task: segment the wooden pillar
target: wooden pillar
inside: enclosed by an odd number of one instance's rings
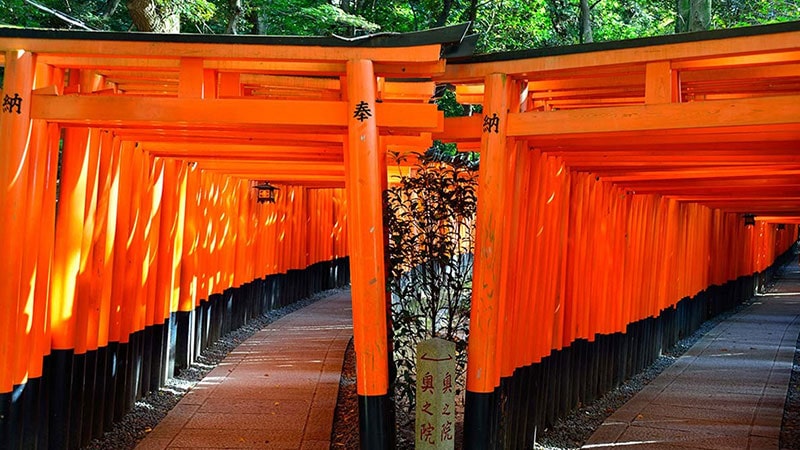
[[[174,374],[191,364],[194,342],[195,307],[198,295],[198,257],[199,253],[202,212],[200,208],[201,184],[201,174],[194,164],[188,163],[186,171],[184,210],[184,216],[182,251],[179,274],[179,293],[178,306],[175,317],[175,333]]]
[[[394,425],[390,420],[390,400],[388,378],[388,358],[385,289],[384,233],[382,213],[382,179],[386,177],[385,161],[379,150],[375,110],[375,78],[372,61],[366,60],[354,60],[347,63],[348,139],[345,148],[345,179],[349,209],[349,226],[354,338],[356,352],[361,443],[362,448],[385,449],[394,447],[391,437]]]
[[[660,61],[656,62],[646,63],[645,104],[657,104],[670,103],[678,100],[679,90],[677,72],[672,71],[670,61]]]
[[[465,449],[490,449],[490,427],[493,406],[492,395],[499,381],[499,373],[496,363],[500,302],[503,230],[506,178],[506,131],[510,82],[505,74],[493,73],[485,78],[485,98],[483,127],[481,139],[481,166],[479,179],[472,303],[470,319],[470,340],[468,348],[467,387],[465,411]]]
[[[30,112],[30,103],[35,71],[35,56],[31,53],[21,50],[5,52],[5,76],[2,94],[3,102],[0,111],[0,212],[2,216],[0,223],[0,236],[3,248],[3,255],[0,259],[0,345],[0,416],[7,418],[13,413],[10,408],[18,409],[12,403],[12,387],[20,380],[15,380],[14,365],[16,344],[15,337],[19,322],[25,320],[20,288],[21,284],[23,253],[29,250],[25,248],[26,202],[29,175],[28,138],[31,127]],[[9,425],[10,420],[4,419],[0,424],[0,442],[14,443],[19,438]]]
[[[186,218],[187,196],[187,181],[189,168],[185,162],[177,160],[173,162],[176,173],[176,181],[171,193],[175,198],[175,219],[172,223],[174,238],[172,246],[172,252],[168,308],[167,312],[168,324],[164,377],[171,378],[175,372],[177,333],[177,320],[181,290],[181,273],[184,243],[184,233]]]
[[[54,262],[51,283],[51,296],[50,318],[52,337],[53,379],[51,396],[50,421],[50,442],[61,442],[65,447],[70,439],[70,433],[78,432],[69,429],[69,410],[72,400],[72,388],[71,383],[78,311],[77,304],[77,279],[81,264],[81,256],[87,185],[90,170],[89,129],[71,128],[65,130],[64,139],[54,254]]]

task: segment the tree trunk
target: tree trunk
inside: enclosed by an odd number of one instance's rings
[[[443,7],[441,12],[435,24],[436,27],[441,27],[445,25],[450,14],[453,4],[453,0],[443,0]]]
[[[471,0],[467,12],[467,20],[471,23],[470,28],[471,31],[474,27],[474,24],[476,20],[477,14],[477,0]]]
[[[108,0],[105,5],[102,15],[103,18],[107,18],[109,17],[114,13],[120,2],[120,0]]]
[[[580,43],[589,43],[593,42],[593,36],[591,20],[591,10],[589,5],[588,0],[580,0]]]
[[[689,32],[709,30],[711,25],[711,17],[712,5],[711,0],[677,0],[677,10],[676,33]]]
[[[689,32],[709,30],[711,25],[711,16],[712,4],[711,0],[692,0],[691,17],[689,23]]]
[[[247,19],[250,23],[252,27],[252,34],[259,35],[264,35],[264,27],[259,15],[258,9],[253,8],[248,15]]]
[[[127,7],[132,20],[137,29],[144,32],[169,33],[180,33],[180,17],[179,12],[175,9],[157,5],[155,0],[127,0]]]
[[[573,31],[570,30],[569,23],[571,18],[574,18],[572,7],[564,4],[568,1],[566,0],[547,0],[547,6],[554,32],[558,37],[557,41],[565,43],[567,42],[574,43],[574,38]]]
[[[242,4],[242,0],[229,0],[231,11],[226,29],[226,34],[237,34],[237,24],[239,20],[240,20],[244,13],[244,9]]]

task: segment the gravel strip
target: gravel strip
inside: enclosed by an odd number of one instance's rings
[[[340,380],[331,438],[330,450],[357,450],[359,446],[359,416],[356,383],[355,355],[353,343],[353,338],[351,338],[345,352]]]
[[[792,370],[789,387],[784,406],[784,413],[782,421],[779,448],[783,450],[800,449],[800,337],[799,335],[796,345]]]
[[[800,449],[800,336],[798,336],[794,354],[793,365],[786,397],[784,405],[784,410],[779,441],[779,448],[782,450]],[[796,265],[797,255],[792,258],[791,266],[784,266],[778,276],[779,278],[792,279],[796,282],[800,276]]]
[[[327,290],[279,309],[271,311],[253,320],[246,325],[225,335],[203,352],[192,366],[183,370],[175,377],[168,380],[165,386],[136,402],[134,408],[124,416],[123,420],[115,424],[112,430],[105,433],[101,439],[94,439],[84,450],[131,450],[154,428],[191,388],[228,355],[228,353],[248,338],[269,324],[286,315],[309,305],[323,298],[348,290],[347,288]]]

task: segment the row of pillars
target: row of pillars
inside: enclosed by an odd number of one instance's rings
[[[4,110],[0,124],[1,209],[7,220],[0,221],[0,235],[25,238],[5,240],[8,257],[0,261],[0,283],[3,306],[17,312],[3,328],[0,356],[3,367],[27,366],[0,380],[1,393],[41,372],[36,363],[48,349],[81,351],[117,338],[121,343],[132,331],[165,318],[170,311],[193,309],[203,296],[256,278],[256,267],[274,264],[276,251],[285,251],[286,268],[325,256],[314,251],[301,256],[293,244],[245,256],[246,249],[261,249],[253,237],[270,221],[255,208],[248,183],[226,180],[220,175],[197,176],[189,166],[147,157],[131,143],[116,141],[110,133],[78,127],[65,129],[57,220],[55,174],[62,128],[28,119],[32,89],[59,82],[59,72],[36,66],[34,55],[22,51],[6,53],[4,94],[20,101],[18,108]],[[578,339],[592,339],[598,333],[623,330],[628,323],[653,315],[707,286],[759,270],[797,238],[766,225],[746,231],[729,216],[694,205],[681,205],[653,196],[628,195],[584,175],[571,174],[561,161],[530,151],[525,140],[506,138],[508,111],[520,108],[518,84],[499,73],[486,77],[473,301],[467,381],[467,446],[488,449],[484,434],[491,414],[487,395],[497,388],[502,376]],[[347,62],[348,135],[345,144],[345,192],[325,197],[321,204],[340,194],[350,210],[347,216],[362,448],[391,448],[392,429],[390,405],[382,193],[388,179],[375,116],[376,80],[371,60]],[[238,232],[213,236],[227,246],[206,253],[215,263],[205,267],[191,254],[204,229],[190,220],[214,210],[204,206],[213,205],[228,213],[224,229]],[[10,344],[29,331],[29,323],[42,324],[40,333],[29,341],[40,357],[26,360]],[[293,224],[296,238],[307,243],[310,231],[302,219]],[[117,208],[116,224],[127,214],[122,230],[112,227],[112,205]],[[118,283],[103,275],[119,269],[127,275]],[[512,268],[533,267],[531,277],[511,273]],[[617,301],[621,285],[625,308],[606,310]],[[520,340],[523,330],[536,322],[538,332]],[[183,212],[161,215],[154,219],[157,206]],[[101,292],[99,299],[84,301],[81,292]],[[181,238],[169,234],[182,227],[168,219],[184,220]],[[148,292],[126,302],[123,293],[144,291]],[[117,323],[111,312],[136,319]],[[709,262],[729,261],[723,270],[709,266]],[[55,229],[54,237],[31,231]],[[34,212],[24,205],[49,205]],[[229,217],[254,217],[234,224]],[[277,234],[260,241],[270,246]],[[73,80],[69,83],[93,83],[92,79]],[[41,303],[38,291],[50,301]],[[107,319],[109,327],[95,326]],[[520,321],[528,314],[533,322]],[[220,220],[213,213],[206,220]]]
[[[775,224],[761,223],[747,228],[741,216],[654,195],[633,194],[588,173],[571,172],[560,158],[543,154],[525,139],[506,137],[508,112],[524,112],[531,102],[520,96],[522,85],[504,74],[490,74],[485,81],[472,305],[468,353],[464,448],[491,449],[500,403],[495,396],[503,380],[512,379],[520,368],[534,366],[578,342],[592,343],[598,338],[625,333],[629,326],[657,317],[713,285],[721,286],[743,277],[763,272],[797,240],[797,228],[781,229]]]
[[[201,349],[212,327],[207,317],[232,322],[216,313],[224,308],[244,317],[284,301],[267,299],[331,285],[310,278],[335,279],[334,285],[344,282],[349,271],[339,263],[347,264],[347,198],[344,189],[317,189],[281,185],[276,203],[258,204],[251,181],[199,169],[193,163],[150,155],[134,142],[121,140],[112,131],[75,124],[67,126],[30,119],[30,102],[34,89],[54,85],[80,86],[80,92],[92,92],[103,82],[96,75],[75,70],[65,71],[36,63],[36,55],[23,51],[6,52],[2,96],[9,99],[0,113],[0,226],[4,252],[0,268],[0,443],[24,447],[76,448],[111,425],[103,416],[118,420],[135,399],[162,385],[165,379],[192,362]],[[98,391],[113,390],[122,385],[126,399],[107,409],[114,396],[97,396]],[[175,324],[176,316],[207,310],[209,316]],[[126,380],[108,384],[111,375]],[[288,272],[290,276],[278,279],[275,275]]]

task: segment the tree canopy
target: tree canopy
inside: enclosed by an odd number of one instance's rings
[[[0,0],[0,23],[25,27],[74,28],[78,26],[33,5],[33,1],[44,7],[64,14],[89,28],[98,30],[285,35],[329,35],[354,36],[377,32],[407,32],[468,21],[472,23],[472,31],[480,34],[478,52],[488,52],[575,44],[582,42],[617,40],[712,28],[717,29],[795,20],[800,20],[800,0],[467,0],[124,0]]]

